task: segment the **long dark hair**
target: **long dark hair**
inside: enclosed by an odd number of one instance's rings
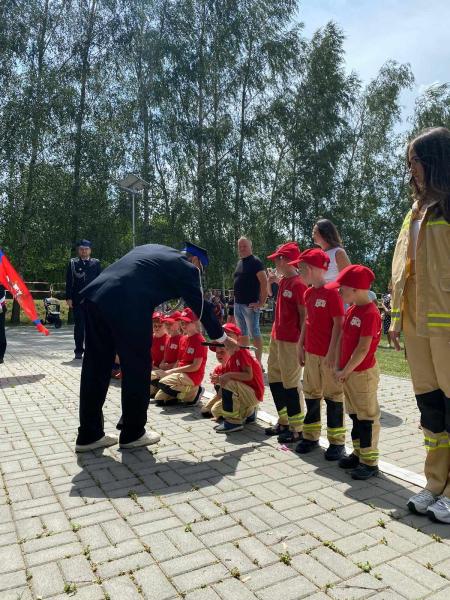
[[[340,247],[342,246],[342,240],[338,231],[336,227],[333,222],[328,219],[322,218],[315,222],[319,233],[324,240],[333,248]]]
[[[424,190],[419,190],[414,180],[411,181],[413,197],[416,205],[413,209],[420,210],[427,200],[436,202],[432,210],[436,216],[443,216],[446,221],[450,223],[450,130],[444,127],[433,127],[424,130],[410,142],[407,149],[409,162],[409,152],[412,147],[424,168]]]

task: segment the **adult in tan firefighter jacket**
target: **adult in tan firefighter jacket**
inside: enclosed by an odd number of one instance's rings
[[[427,453],[424,470],[427,483],[425,489],[409,499],[408,506],[412,512],[427,515],[437,521],[450,524],[450,131],[442,127],[426,129],[408,144],[408,160],[414,204],[404,219],[396,245],[392,268],[393,289],[390,333],[395,345],[399,349],[399,332],[403,330],[406,353],[421,419]]]

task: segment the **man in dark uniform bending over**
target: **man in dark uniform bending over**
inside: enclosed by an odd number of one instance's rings
[[[86,346],[81,376],[80,397],[80,423],[75,451],[81,452],[114,445],[118,442],[115,437],[105,436],[102,409],[109,385],[111,368],[116,351],[119,356],[122,373],[122,427],[119,440],[121,448],[134,448],[159,442],[159,435],[145,431],[150,393],[152,326],[152,315],[155,307],[168,300],[180,298],[198,315],[210,338],[224,343],[228,347],[234,347],[235,342],[227,337],[214,314],[212,305],[202,299],[201,271],[208,263],[207,251],[189,243],[182,253],[172,248],[155,244],[138,246],[102,272],[95,280],[82,290],[81,294],[84,299],[86,324]]]

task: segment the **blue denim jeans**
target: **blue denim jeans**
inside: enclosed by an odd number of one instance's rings
[[[260,309],[249,308],[249,305],[235,303],[234,308],[234,314],[237,324],[241,330],[243,336],[250,336],[250,338],[260,337],[261,336],[259,320],[260,322]]]

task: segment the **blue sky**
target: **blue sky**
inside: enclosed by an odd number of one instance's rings
[[[342,27],[346,36],[345,46],[347,67],[348,71],[355,70],[366,83],[375,77],[382,64],[391,58],[401,63],[410,63],[416,81],[414,91],[402,94],[403,115],[405,119],[412,113],[415,99],[425,87],[436,82],[450,82],[450,0],[300,0],[299,20],[305,24],[304,33],[308,38],[320,27],[330,20],[334,20]]]

